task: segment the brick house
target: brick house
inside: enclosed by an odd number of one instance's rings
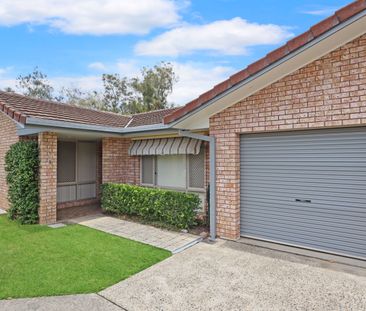
[[[241,237],[267,241],[362,259],[366,258],[366,83],[366,0],[352,3],[216,86],[183,107],[131,116],[122,116],[40,101],[8,93],[0,93],[0,116],[2,135],[0,139],[0,208],[7,208],[3,163],[4,154],[11,144],[20,139],[38,138],[41,159],[40,176],[40,223],[55,222],[60,211],[82,205],[98,204],[100,184],[107,182],[129,183],[195,192],[205,200],[207,188],[210,183],[210,203],[211,235],[235,240]]]

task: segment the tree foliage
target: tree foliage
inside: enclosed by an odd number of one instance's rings
[[[171,105],[168,102],[168,96],[172,93],[174,85],[178,80],[172,65],[169,63],[162,62],[151,68],[143,67],[140,76],[130,78],[121,76],[120,74],[102,74],[102,89],[85,92],[76,87],[67,88],[63,87],[56,93],[46,75],[36,67],[30,74],[24,76],[20,75],[17,79],[17,89],[24,95],[40,99],[53,100],[68,104],[105,111],[124,114],[132,114],[167,108]],[[9,92],[12,88],[7,88]]]
[[[140,95],[138,98],[138,100],[141,105],[141,112],[167,108],[168,106],[168,95],[172,93],[174,84],[177,82],[177,78],[174,72],[173,68],[171,64],[162,62],[160,65],[156,65],[152,68],[148,68],[144,67],[142,70],[142,78],[133,78],[131,81],[131,86],[135,93]]]
[[[20,75],[17,78],[17,83],[16,85],[17,89],[21,91],[24,95],[39,99],[43,99],[50,100],[54,99],[53,93],[55,89],[51,85],[48,79],[46,74],[43,73],[36,67],[33,72],[24,76]]]

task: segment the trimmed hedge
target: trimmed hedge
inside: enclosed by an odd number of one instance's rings
[[[8,151],[5,158],[5,168],[7,175],[6,179],[8,186],[8,198],[10,205],[8,212],[9,219],[18,220],[23,224],[34,224],[38,222],[39,195],[38,182],[38,173],[39,163],[38,146],[36,142],[32,141],[21,141],[12,145]]]
[[[171,225],[180,229],[186,229],[191,227],[196,224],[196,212],[199,208],[201,201],[198,195],[194,194],[151,188],[137,186],[126,184],[113,184],[109,183],[102,186],[102,206],[103,210],[119,215],[125,214],[135,216],[139,216],[148,221],[156,221]]]

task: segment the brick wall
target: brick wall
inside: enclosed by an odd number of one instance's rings
[[[48,224],[56,222],[57,212],[57,134],[45,132],[38,135],[39,155],[40,159],[39,180],[40,208],[39,206],[39,220],[40,224]]]
[[[140,184],[140,157],[134,156],[128,156],[128,150],[131,143],[131,139],[125,138],[104,138],[102,142],[102,183],[110,182],[123,183],[136,184]]]
[[[235,239],[240,236],[240,178],[239,171],[240,167],[239,138],[241,133],[264,132],[316,129],[330,127],[362,126],[366,124],[366,34],[353,41],[271,85],[244,100],[213,116],[210,120],[210,135],[214,135],[217,139],[217,225],[218,235],[226,238]]]
[[[7,198],[7,188],[5,166],[5,157],[6,153],[9,149],[10,146],[18,141],[17,131],[16,127],[16,123],[7,116],[4,113],[0,112],[0,129],[1,133],[0,138],[0,209],[9,209],[9,204]]]

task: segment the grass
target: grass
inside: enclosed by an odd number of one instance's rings
[[[46,226],[34,225],[22,225],[8,220],[6,216],[0,216],[0,299],[72,294],[97,292],[157,263],[170,256],[170,252],[137,242],[111,235],[92,229],[77,225],[70,225],[64,228],[52,229]]]

